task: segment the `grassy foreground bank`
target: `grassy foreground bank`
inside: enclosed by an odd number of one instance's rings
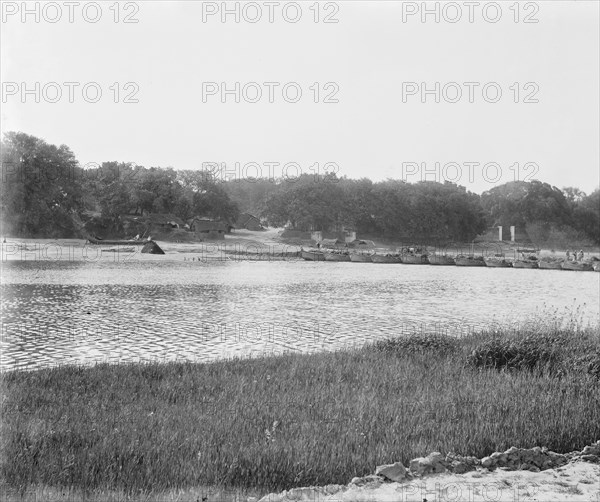
[[[433,451],[450,452],[481,457],[512,446],[529,447],[543,445],[557,452],[569,452],[600,438],[600,340],[598,330],[525,329],[520,332],[484,333],[461,339],[422,335],[387,341],[343,352],[194,364],[190,363],[103,365],[85,368],[72,367],[2,374],[1,380],[3,401],[0,446],[2,488],[18,493],[40,486],[81,490],[82,494],[112,490],[123,493],[156,492],[200,486],[216,486],[275,491],[299,486],[347,483],[352,477],[372,473],[376,465],[399,460],[405,462]]]

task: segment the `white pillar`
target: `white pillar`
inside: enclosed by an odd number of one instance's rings
[[[510,226],[511,240],[511,242],[515,242],[515,226]]]
[[[498,240],[501,241],[503,240],[503,235],[502,231],[503,227],[502,226],[498,226],[499,234]]]

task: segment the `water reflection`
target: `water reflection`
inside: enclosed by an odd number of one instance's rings
[[[185,359],[205,361],[226,357],[297,351],[321,351],[418,330],[435,330],[450,334],[465,333],[494,323],[507,324],[527,318],[544,306],[548,310],[581,306],[584,319],[597,322],[599,310],[598,275],[593,273],[571,273],[562,271],[441,267],[375,264],[288,262],[200,262],[131,260],[124,262],[106,260],[89,263],[80,261],[16,261],[3,264],[1,362],[3,368],[34,368],[57,364],[88,364],[97,361],[121,361]]]

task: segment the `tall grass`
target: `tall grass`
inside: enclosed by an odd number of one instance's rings
[[[3,485],[18,492],[33,486],[71,487],[86,492],[97,490],[115,490],[129,493],[201,486],[225,486],[273,491],[299,486],[347,483],[352,477],[370,474],[378,464],[403,461],[435,451],[481,456],[513,446],[530,447],[541,444],[557,452],[570,452],[600,437],[600,381],[592,366],[600,361],[599,331],[590,328],[573,331],[554,329],[525,332],[490,332],[459,339],[423,335],[391,340],[344,352],[193,364],[189,363],[102,365],[84,368],[66,367],[28,372],[12,372],[2,375],[1,476]]]

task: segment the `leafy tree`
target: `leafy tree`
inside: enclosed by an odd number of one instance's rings
[[[375,206],[374,185],[372,181],[366,178],[355,180],[351,180],[343,177],[339,182],[342,193],[342,207],[341,221],[343,225],[354,228],[357,232],[362,234],[380,231],[375,218]]]
[[[563,192],[557,188],[545,183],[536,180],[529,182],[520,181],[506,183],[482,194],[481,198],[483,206],[488,214],[488,224],[493,225],[502,225],[507,226],[514,225],[524,227],[529,223],[540,223],[546,225],[568,225],[572,222],[571,210]]]
[[[1,194],[3,219],[6,226],[2,231],[28,237],[62,237],[71,236],[75,230],[72,215],[83,207],[79,167],[74,155],[66,145],[57,146],[51,145],[40,139],[20,132],[7,132],[2,142],[2,175]]]
[[[586,197],[586,193],[575,187],[567,187],[562,190],[565,198],[571,208],[573,208]]]
[[[495,187],[479,196],[451,183],[422,182],[413,184],[391,179],[375,183],[367,179],[354,180],[327,175],[305,174],[294,180],[245,179],[221,183],[206,171],[176,171],[172,168],[144,167],[116,161],[106,162],[94,169],[82,170],[70,149],[64,145],[57,147],[25,133],[8,132],[2,142],[2,170],[1,201],[3,217],[3,231],[21,236],[55,237],[76,235],[84,210],[98,212],[118,231],[122,214],[172,213],[185,220],[195,215],[234,221],[241,210],[266,218],[271,225],[282,226],[290,223],[295,229],[337,230],[343,227],[353,227],[361,234],[377,235],[416,242],[469,241],[488,226],[496,225],[524,227],[536,232],[536,238],[566,242],[581,236],[600,244],[600,189],[589,195],[572,186],[562,190],[539,181],[509,183]]]
[[[293,228],[304,230],[329,230],[337,228],[341,225],[343,212],[343,192],[335,177],[304,174],[294,180],[279,180],[278,189],[268,198],[263,215],[271,225],[282,226],[289,222]]]
[[[259,217],[266,211],[268,198],[278,190],[278,186],[275,180],[259,178],[260,179],[238,179],[226,181],[221,185],[231,200],[235,201],[239,208],[240,212],[246,212]]]
[[[573,210],[573,215],[574,227],[579,230],[584,232],[589,239],[600,245],[600,189],[597,189],[589,195],[583,195],[575,203]]]
[[[239,215],[239,209],[236,203],[232,202],[222,185],[216,181],[214,177],[209,173],[204,171],[195,171],[187,170],[178,172],[178,178],[183,188],[191,193],[191,212],[196,216],[200,216],[223,220],[232,222],[236,220]]]

